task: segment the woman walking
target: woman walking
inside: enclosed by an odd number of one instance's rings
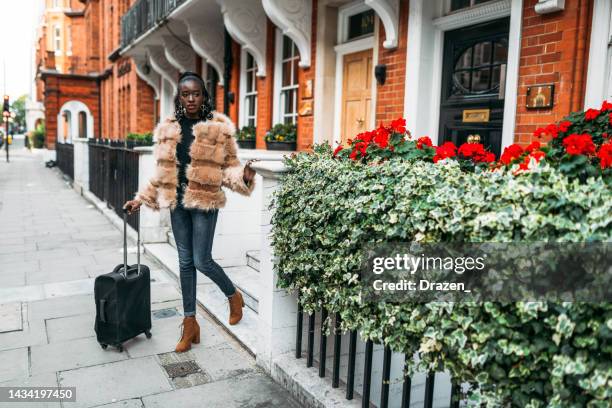
[[[197,270],[202,272],[218,285],[229,300],[230,309],[229,324],[236,324],[241,320],[244,303],[241,293],[237,290],[220,265],[213,260],[211,252],[219,208],[224,207],[226,198],[222,186],[246,196],[250,195],[254,188],[254,170],[247,164],[243,167],[237,157],[237,145],[234,139],[235,126],[226,115],[212,110],[209,94],[201,77],[194,72],[185,72],[179,78],[174,115],[161,122],[154,130],[156,167],[154,175],[143,189],[135,194],[134,199],[126,202],[124,206],[130,214],[138,210],[143,203],[154,210],[170,208],[172,229],[178,250],[181,287],[184,315],[180,340],[174,351],[181,352],[189,350],[192,344],[200,342],[200,328],[196,320],[195,304],[196,296]]]

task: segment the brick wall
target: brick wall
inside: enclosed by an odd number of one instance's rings
[[[317,0],[312,0],[312,7],[311,42],[311,65],[307,68],[300,68],[298,74],[298,110],[307,81],[311,79],[313,92],[312,105],[312,111],[314,114],[314,105],[317,101],[314,97],[315,79],[316,53],[316,36],[317,32],[316,28],[317,20]],[[312,150],[312,146],[314,138],[313,131],[313,114],[306,116],[298,116],[297,125],[297,140],[296,147],[298,151],[308,150]]]
[[[538,0],[525,0],[523,14],[523,22],[520,57],[515,142],[525,145],[533,140],[532,132],[537,128],[559,120],[571,112],[583,109],[586,75],[592,7],[592,0],[566,0],[564,11],[539,16],[533,9]],[[529,110],[525,107],[527,87],[540,84],[554,84],[554,104],[552,108]]]
[[[81,77],[68,75],[60,75],[46,74],[43,79],[45,82],[45,90],[44,101],[46,121],[46,131],[45,144],[48,149],[54,149],[57,138],[57,115],[64,104],[72,100],[77,100],[83,102],[88,108],[93,117],[94,128],[93,131],[94,136],[98,134],[99,115],[98,102],[98,88],[95,79]],[[72,118],[72,120],[78,120],[78,118]]]
[[[275,27],[269,18],[267,18],[266,31],[266,77],[257,77],[257,113],[256,136],[256,149],[265,149],[266,146],[264,138],[266,133],[272,126],[273,110],[274,74],[275,46]]]
[[[408,19],[408,0],[400,0],[400,9],[399,30],[398,47],[394,49],[385,49],[383,46],[386,36],[382,21],[379,25],[378,60],[378,64],[386,64],[387,68],[386,75],[386,80],[384,85],[376,85],[377,98],[376,103],[376,127],[382,121],[386,123],[392,120],[403,116],[404,110],[404,98],[406,63]]]

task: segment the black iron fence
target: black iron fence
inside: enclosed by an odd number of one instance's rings
[[[67,143],[56,143],[55,147],[56,151],[56,159],[57,165],[62,172],[74,180],[74,145]]]
[[[167,17],[174,9],[187,0],[138,0],[121,19],[121,47],[125,47],[135,40],[160,21]]]
[[[323,332],[322,324],[328,317],[328,312],[324,309],[312,314],[305,314],[298,305],[295,358],[302,358],[302,338],[306,334],[306,367],[314,367],[315,359],[318,366],[318,374],[321,378],[331,375],[331,386],[335,388],[344,387],[346,400],[352,400],[356,392],[361,398],[363,408],[398,406],[405,408],[412,406],[421,406],[425,408],[431,408],[435,405],[460,408],[462,388],[460,384],[456,384],[447,374],[431,372],[418,375],[417,382],[410,377],[403,375],[404,368],[414,356],[392,352],[388,346],[375,344],[371,341],[358,341],[357,331],[351,331],[344,335],[340,332],[341,316],[337,313],[333,316],[329,338]],[[331,371],[327,365],[327,361],[331,360]],[[303,326],[305,319],[307,326],[305,331]],[[392,377],[392,365],[395,373]],[[333,349],[328,352],[328,346]],[[317,345],[315,337],[319,340]]]
[[[132,198],[138,189],[138,174],[139,152],[123,147],[123,142],[109,144],[97,143],[94,138],[89,140],[89,187],[90,191],[100,199],[106,202],[108,207],[112,209],[121,217],[123,216],[122,208],[124,203]],[[139,218],[137,213],[128,216],[128,222],[134,229],[138,228]]]

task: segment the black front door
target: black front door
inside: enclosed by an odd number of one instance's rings
[[[469,27],[446,32],[444,39],[444,46],[440,124],[441,141],[452,141],[458,146],[466,142],[479,142],[499,157],[501,146],[504,100],[505,74],[508,50],[509,17]]]

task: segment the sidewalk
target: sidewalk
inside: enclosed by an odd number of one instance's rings
[[[19,146],[11,145],[11,163],[6,164],[4,149],[0,158],[0,386],[76,386],[77,403],[0,403],[0,407],[158,407],[162,408],[213,407],[299,407],[288,394],[257,367],[254,359],[201,310],[198,315],[201,331],[201,342],[186,353],[176,354],[173,350],[180,336],[182,309],[180,292],[163,267],[146,254],[140,260],[151,268],[152,284],[152,338],[147,340],[143,334],[125,344],[123,354],[111,347],[103,351],[95,339],[93,285],[95,276],[110,272],[114,266],[122,261],[122,232],[116,228],[93,206],[68,186],[59,175],[58,169],[45,169],[40,153],[31,153]],[[194,373],[172,378],[168,371],[174,363],[195,361]],[[135,242],[128,242],[128,263],[136,263]]]

